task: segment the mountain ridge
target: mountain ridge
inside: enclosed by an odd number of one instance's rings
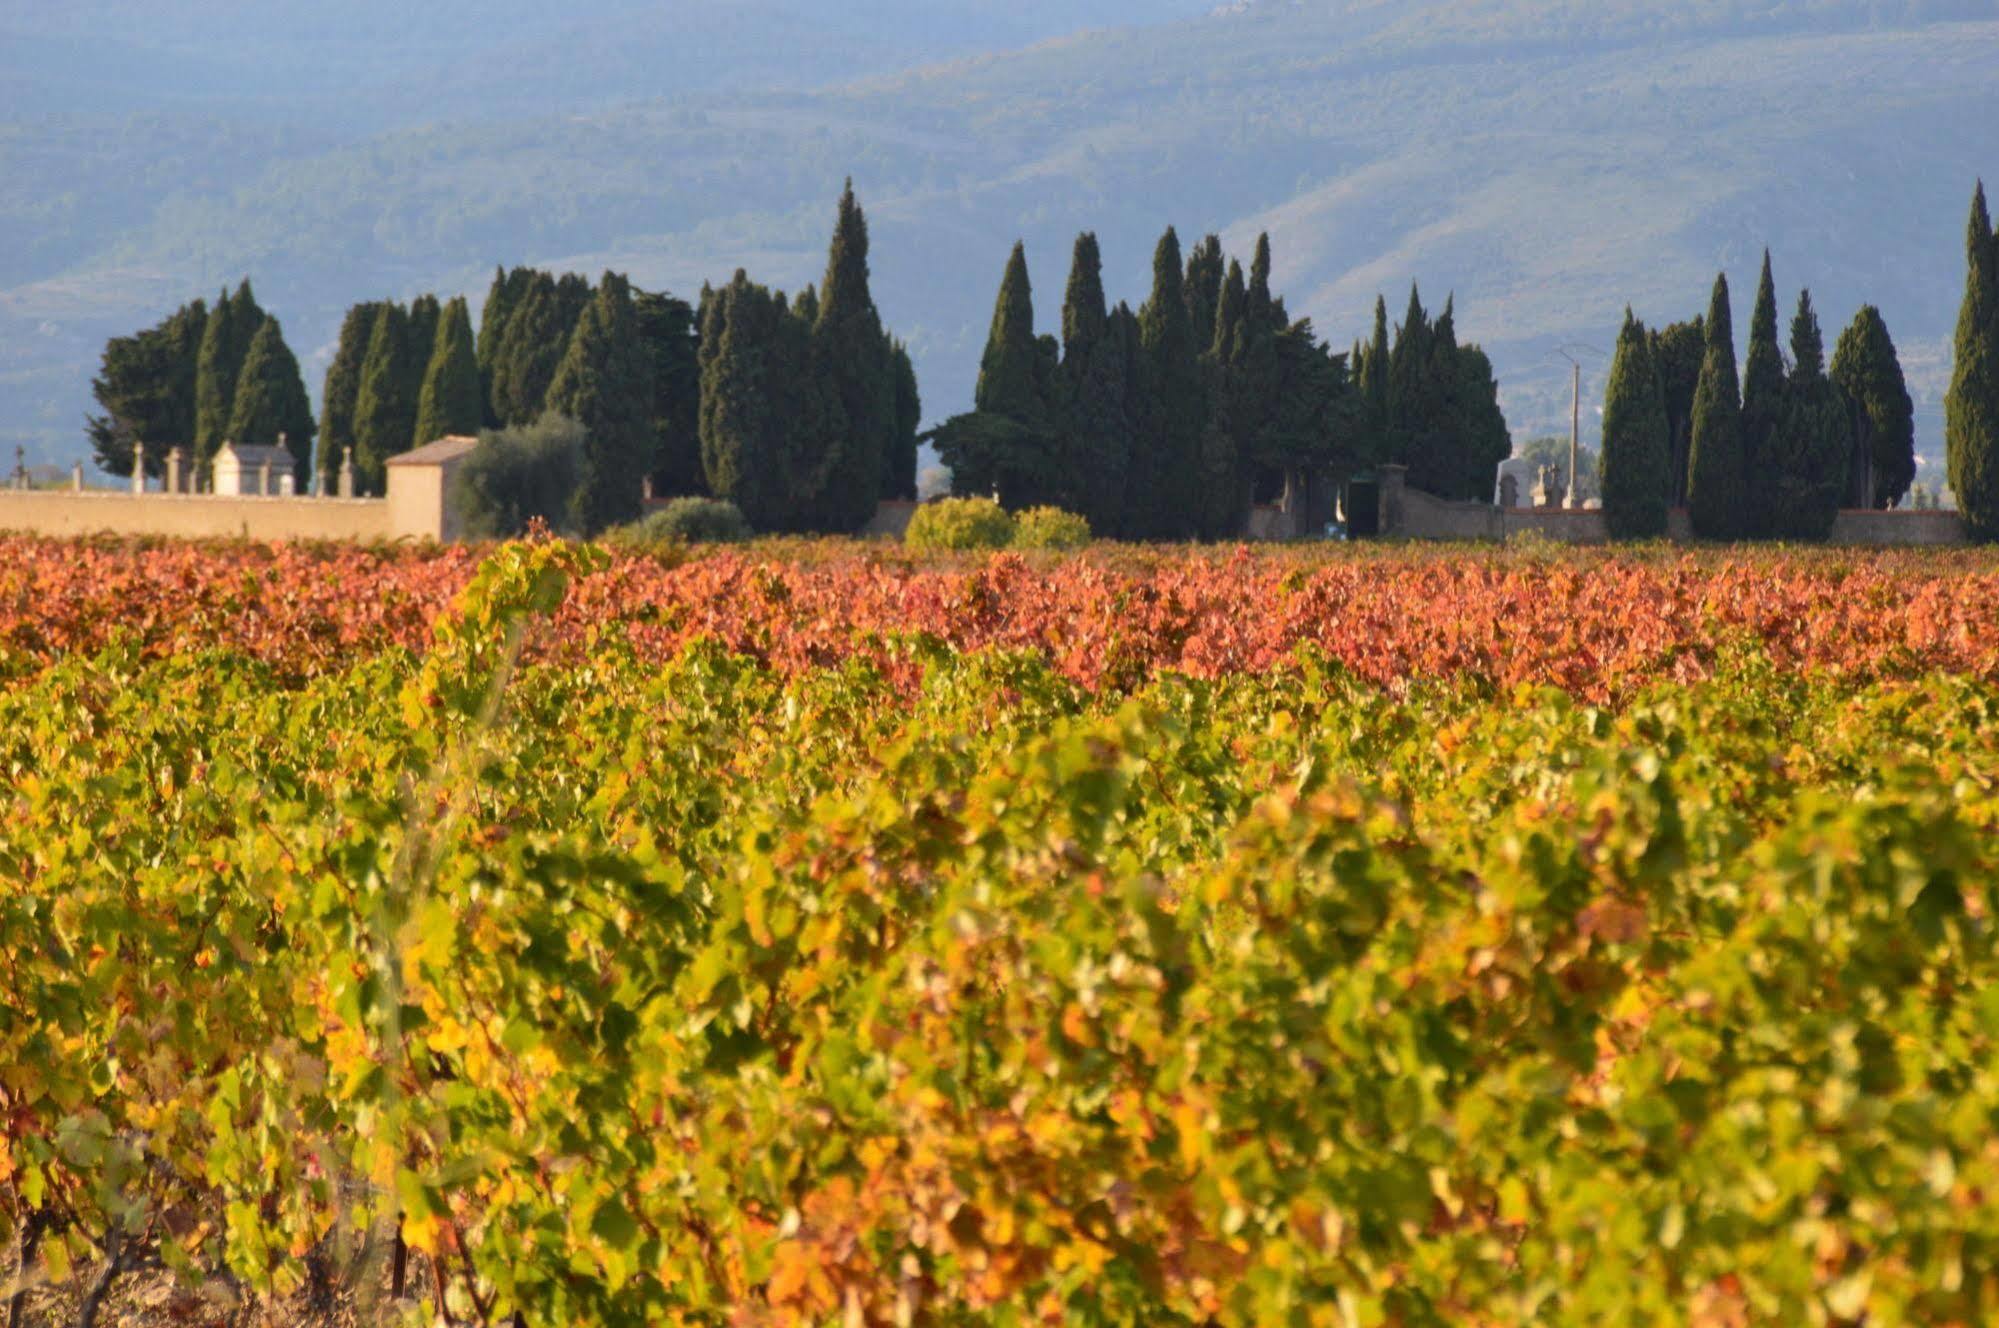
[[[1698,313],[1716,266],[1739,276],[1769,242],[1782,290],[1811,282],[1831,338],[1863,299],[1882,306],[1913,377],[1921,447],[1934,455],[1941,360],[1961,281],[1960,227],[1972,176],[1999,171],[1954,129],[1999,120],[1999,23],[1936,16],[1949,7],[1731,1],[1668,10],[1491,0],[1448,7],[1452,23],[1423,27],[1440,6],[1268,5],[867,75],[830,88],[687,91],[578,112],[424,122],[337,141],[257,141],[245,178],[164,200],[93,251],[0,294],[0,343],[18,344],[28,306],[103,314],[58,320],[68,357],[46,357],[42,402],[67,391],[71,422],[88,406],[82,350],[244,267],[285,317],[311,378],[347,301],[433,286],[478,297],[492,262],[571,264],[691,291],[741,265],[785,287],[817,278],[839,179],[851,173],[876,228],[877,289],[889,324],[911,338],[923,379],[927,415],[963,408],[1007,247],[1025,239],[1041,296],[1040,325],[1052,327],[1070,239],[1094,228],[1103,239],[1112,298],[1141,299],[1152,241],[1170,220],[1184,235],[1216,229],[1238,253],[1268,227],[1275,242],[1278,285],[1341,344],[1364,328],[1375,293],[1398,310],[1412,278],[1434,305],[1456,291],[1461,330],[1493,351],[1517,436],[1567,422],[1567,366],[1551,348],[1575,340],[1607,350],[1624,304],[1658,324]],[[21,433],[17,388],[0,380],[0,428]],[[126,327],[105,324],[141,273],[148,299],[125,299]],[[1563,37],[1562,17],[1589,10],[1581,37]],[[65,422],[25,431],[54,448]]]

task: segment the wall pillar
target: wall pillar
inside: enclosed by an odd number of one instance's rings
[[[337,493],[340,498],[354,498],[355,479],[352,456],[352,449],[349,447],[342,450],[341,463],[339,468]]]
[[[1400,533],[1404,524],[1404,518],[1407,466],[1390,464],[1379,467],[1379,533],[1383,536],[1392,536]]]

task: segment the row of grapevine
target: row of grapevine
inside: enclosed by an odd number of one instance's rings
[[[1857,681],[1940,670],[1999,680],[1999,562],[1986,552],[1779,550],[1698,554],[1425,550],[1102,551],[1074,557],[927,561],[860,544],[802,545],[709,555],[680,565],[644,556],[619,558],[581,579],[535,657],[577,666],[608,632],[620,632],[646,660],[667,663],[694,641],[713,640],[789,675],[856,658],[915,683],[910,651],[927,643],[957,651],[1034,649],[1088,687],[1130,688],[1166,670],[1212,678],[1288,667],[1298,647],[1308,644],[1363,678],[1395,688],[1417,678],[1474,677],[1499,688],[1546,683],[1594,700],[1616,700],[1654,681],[1708,679],[1732,645],[1754,640],[1785,668]],[[288,683],[342,669],[359,653],[423,648],[434,619],[473,576],[479,554],[468,549],[364,551],[288,547],[103,544],[0,538],[0,679],[30,675],[52,660],[124,644],[153,659],[218,648],[266,662]]]
[[[633,624],[583,637],[574,604],[642,571],[562,544],[503,549],[417,647],[385,640],[304,669],[235,641],[162,655],[140,635],[50,657],[0,690],[0,1235],[33,1234],[31,1267],[69,1285],[155,1259],[187,1281],[283,1295],[325,1265],[360,1282],[400,1236],[436,1273],[411,1289],[457,1321],[532,1324],[1981,1324],[1999,1318],[1999,686],[1974,672],[1800,671],[1791,650],[1717,633],[1698,679],[1621,679],[1616,703],[1462,670],[1380,684],[1310,640],[1279,670],[1079,679],[1049,641],[962,651],[916,637],[798,665],[700,640],[669,652]],[[992,563],[939,580],[1042,574]],[[1630,576],[1727,577],[1669,562]],[[764,569],[793,597],[811,568]],[[1136,574],[1081,565],[1042,582]]]

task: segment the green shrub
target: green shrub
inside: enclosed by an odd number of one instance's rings
[[[1051,506],[1040,506],[1025,511],[1016,516],[1012,543],[1013,547],[1025,549],[1067,550],[1085,547],[1091,542],[1092,532],[1086,517]]]
[[[946,499],[921,505],[913,515],[904,537],[907,547],[918,550],[972,550],[1005,548],[1013,541],[1015,520],[996,502],[989,498],[967,497]]]
[[[733,543],[751,539],[754,533],[740,510],[733,502],[689,496],[674,499],[663,508],[611,532],[606,538],[615,545],[635,548],[650,548],[665,544]]]
[[[451,480],[450,502],[465,535],[475,539],[498,539],[520,535],[536,517],[558,530],[574,529],[573,503],[580,484],[585,431],[577,422],[551,413],[530,426],[482,432],[478,445]]]

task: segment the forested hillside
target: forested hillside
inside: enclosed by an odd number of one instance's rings
[[[344,310],[358,297],[482,291],[495,261],[629,274],[640,286],[689,294],[743,266],[786,288],[814,279],[823,260],[824,202],[849,172],[871,203],[876,291],[885,320],[907,334],[933,423],[968,407],[1002,262],[1017,237],[1037,271],[1061,271],[1078,230],[1098,232],[1110,300],[1144,298],[1154,240],[1166,222],[1242,251],[1268,229],[1290,306],[1337,346],[1367,332],[1376,291],[1454,294],[1459,331],[1491,352],[1509,422],[1524,437],[1566,420],[1568,371],[1550,350],[1582,342],[1597,401],[1625,304],[1654,327],[1700,313],[1718,266],[1746,292],[1766,243],[1786,289],[1809,285],[1829,325],[1843,326],[1863,301],[1879,305],[1908,369],[1921,452],[1938,454],[1966,180],[1998,170],[1971,125],[1999,123],[1999,25],[1984,0],[1731,0],[1675,5],[1554,0],[1236,5],[982,4],[941,15],[903,0],[844,7],[839,25],[801,6],[587,6],[572,18],[469,21],[465,5],[438,4],[411,18],[377,3],[313,19],[327,30],[308,50],[245,6],[209,3],[192,25],[104,1],[0,20],[7,102],[0,154],[0,439],[50,461],[83,454],[88,379],[102,341],[247,274],[284,322],[316,389]],[[1142,19],[1152,26],[1045,41],[1069,28]],[[396,22],[409,36],[363,67]]]

